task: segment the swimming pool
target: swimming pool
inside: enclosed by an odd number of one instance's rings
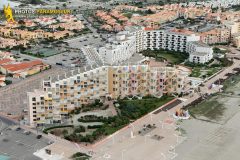
[[[9,160],[11,158],[6,156],[1,155],[0,156],[0,160]]]

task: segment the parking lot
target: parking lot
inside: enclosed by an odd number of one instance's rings
[[[110,35],[100,34],[102,35],[98,34],[89,34],[79,37],[71,39],[65,40],[65,42],[68,42],[70,47],[74,48],[78,48],[80,49],[85,46],[92,45],[103,45],[105,44],[104,40],[106,40],[109,36]]]
[[[85,65],[86,63],[86,59],[84,55],[81,51],[82,50],[76,49],[69,49],[69,50],[60,54],[56,55],[46,58],[44,58],[44,60],[52,64],[55,64],[60,66],[71,67],[81,67]]]
[[[0,138],[0,157],[8,158],[12,160],[38,160],[40,159],[33,155],[33,153],[42,148],[48,145],[49,141],[43,137],[39,139],[38,140],[36,135],[32,133],[24,131],[23,129],[20,129],[16,126],[9,126],[1,121],[0,124],[0,129],[1,133]]]

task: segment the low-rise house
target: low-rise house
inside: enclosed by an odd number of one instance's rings
[[[66,30],[65,31],[61,31],[55,32],[52,34],[53,39],[58,39],[70,36],[73,36],[74,34],[75,33]]]
[[[5,75],[1,75],[0,73],[0,87],[2,87],[6,85],[5,83],[6,77]]]
[[[14,58],[12,53],[8,52],[1,52],[0,50],[0,59],[8,59],[15,60],[15,58]]]
[[[84,28],[84,26],[82,22],[80,21],[76,21],[78,22],[71,22],[65,23],[61,23],[54,25],[49,25],[49,28],[54,29],[60,28],[64,28],[66,30],[80,30]]]
[[[32,27],[36,26],[36,23],[31,20],[27,19],[24,19],[24,26],[28,27]]]
[[[3,58],[5,59],[0,59],[0,66],[3,65],[9,64],[13,62],[14,62],[14,60],[7,58]]]
[[[16,29],[15,30],[11,30],[11,37],[18,39],[30,40],[35,39],[37,38],[37,34],[35,32],[31,32],[26,30],[22,30]]]
[[[59,20],[61,22],[70,22],[75,21],[78,19],[73,15],[68,14],[66,15],[62,15],[58,17],[57,16],[57,20]]]
[[[14,78],[26,78],[27,76],[35,74],[44,70],[48,68],[50,66],[46,64],[45,65],[42,61],[36,60],[35,61],[12,63],[13,64],[8,64],[0,65],[0,70],[3,74],[7,75],[9,74],[13,75]]]
[[[50,25],[57,22],[54,18],[50,17],[41,17],[34,20],[34,21],[40,24],[40,25],[47,26],[45,25]]]
[[[11,30],[7,28],[3,27],[0,27],[0,36],[3,37],[10,37],[11,35]]]

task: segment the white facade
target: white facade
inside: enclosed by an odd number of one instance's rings
[[[188,3],[180,3],[180,5],[182,5],[186,6],[190,6],[203,5],[207,7],[211,7],[215,8],[219,6],[226,8],[227,8],[233,5],[238,5],[240,4],[240,0],[211,0],[211,1],[195,2],[189,2],[188,5],[186,4]]]
[[[210,61],[213,57],[213,51],[212,47],[209,46],[200,42],[189,42],[187,46],[187,51],[189,54],[189,61],[195,63],[201,63],[203,64]]]
[[[196,34],[182,33],[172,31],[158,30],[152,30],[150,31],[145,31],[144,36],[144,49],[152,49],[150,50],[157,49],[164,49],[169,50],[182,52],[186,52],[187,43],[193,41],[198,41],[200,40],[200,36],[194,35]]]
[[[187,52],[187,43],[194,41],[200,41],[200,36],[194,34],[193,32],[186,30],[148,30],[142,27],[133,26],[126,28],[126,31],[120,32],[114,37],[110,38],[105,46],[90,51],[91,46],[87,49],[82,49],[88,56],[91,51],[91,55],[95,55],[102,57],[100,59],[105,63],[113,65],[114,64],[118,64],[129,59],[134,53],[142,51],[148,49],[154,50],[155,49],[164,49],[174,51],[183,52]],[[94,56],[89,56],[92,57]]]
[[[122,62],[128,59],[135,53],[136,53],[136,41],[135,36],[131,35],[126,31],[122,31],[124,32],[120,32],[114,37],[109,39],[107,44],[103,47],[100,47],[98,50],[99,55],[101,56],[105,63],[111,64],[111,65]]]
[[[144,46],[144,40],[145,42],[144,36],[145,30],[144,32],[144,27],[136,26],[128,26],[125,28],[129,33],[130,34],[134,36],[135,36],[136,44],[136,52],[139,52],[144,50],[145,49]]]

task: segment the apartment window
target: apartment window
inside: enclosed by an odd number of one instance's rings
[[[34,97],[33,96],[32,101],[36,101],[36,98]]]

